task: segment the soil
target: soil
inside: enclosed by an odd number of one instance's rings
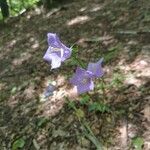
[[[20,16],[8,19],[7,22],[0,24],[0,150],[8,150],[13,149],[14,143],[19,139],[23,139],[25,143],[20,149],[29,150],[96,150],[95,145],[83,134],[81,125],[73,109],[69,107],[65,99],[66,95],[70,100],[74,100],[76,105],[84,111],[84,116],[95,136],[102,144],[104,149],[113,150],[137,149],[132,140],[138,137],[144,141],[141,149],[146,150],[150,149],[150,59],[150,4],[148,1],[122,0],[78,0],[55,7],[50,10],[46,10],[41,6],[27,11]],[[96,61],[104,56],[104,68],[105,74],[103,78],[106,83],[106,88],[105,95],[102,95],[100,90],[89,91],[90,99],[94,101],[104,101],[109,107],[111,112],[89,112],[87,106],[81,106],[79,101],[83,97],[75,94],[74,90],[68,81],[77,66],[72,63],[68,60],[62,64],[60,68],[55,70],[50,70],[50,66],[43,60],[43,56],[47,48],[47,32],[57,33],[61,39],[67,46],[71,46],[75,43],[79,50],[78,53],[81,59],[87,63],[90,61]],[[41,98],[49,82],[56,83],[57,89],[53,95],[45,99]],[[94,82],[98,86],[100,81]]]

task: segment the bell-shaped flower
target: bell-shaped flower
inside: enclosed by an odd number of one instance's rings
[[[46,98],[53,95],[53,93],[56,89],[57,88],[53,85],[51,84],[49,84],[45,90],[44,93],[45,98]]]
[[[94,63],[89,63],[88,66],[87,70],[93,73],[94,77],[99,78],[97,77],[102,77],[104,74],[104,70],[103,72],[102,66],[103,58],[101,58],[98,62]]]
[[[62,43],[61,42],[58,36],[54,33],[48,33],[47,36],[48,46],[49,46],[43,58],[45,60],[50,63],[51,63],[51,69],[60,67],[61,63],[62,62],[69,58],[71,55],[71,49],[67,47]]]
[[[77,90],[79,94],[81,94],[94,89],[94,84],[92,80],[93,74],[90,72],[84,69],[78,67],[76,70],[76,72],[70,80],[70,84],[71,83],[77,87]]]

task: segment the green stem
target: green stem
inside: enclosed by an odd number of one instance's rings
[[[85,68],[85,64],[79,59],[74,56],[73,57],[73,58],[77,63],[79,65],[83,68]]]
[[[88,125],[89,124],[85,121],[83,122],[81,122],[81,124],[83,127],[85,131],[84,133],[87,138],[96,146],[97,150],[103,150],[101,143],[99,142],[92,131]]]
[[[88,124],[85,119],[80,120],[82,119],[80,117],[76,115],[78,119],[78,121],[79,121],[81,125],[83,130],[84,130],[84,135],[94,144],[97,149],[98,150],[103,150],[101,143],[98,141],[93,132],[90,128]],[[76,113],[77,109],[75,105],[73,108]],[[66,96],[66,100],[69,102],[68,96],[67,98]]]
[[[102,91],[104,99],[105,101],[107,99],[106,94],[105,86],[104,85],[106,84],[103,78],[100,79],[102,83]]]

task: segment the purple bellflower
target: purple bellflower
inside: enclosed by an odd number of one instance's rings
[[[92,80],[93,74],[93,73],[86,70],[78,67],[76,70],[76,72],[72,78],[70,79],[70,83],[71,83],[77,87],[77,90],[79,94],[81,94],[94,89],[94,84]]]
[[[51,63],[51,69],[57,68],[61,66],[61,62],[65,61],[67,59],[71,56],[71,48],[66,47],[63,43],[62,44],[58,36],[54,33],[48,33],[47,36],[48,46],[49,46],[43,58],[45,60],[50,63]]]
[[[53,85],[51,84],[50,83],[44,92],[44,94],[45,98],[46,98],[53,95],[53,93],[56,89],[57,88]]]
[[[104,70],[103,72],[102,66],[103,58],[101,58],[98,62],[94,63],[89,63],[88,66],[87,70],[93,73],[96,78],[101,77],[104,75]]]

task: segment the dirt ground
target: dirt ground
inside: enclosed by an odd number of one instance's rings
[[[74,98],[73,92],[68,82],[69,77],[73,74],[76,66],[68,60],[58,69],[51,71],[48,64],[43,61],[43,56],[47,48],[47,32],[57,33],[65,44],[69,46],[75,43],[79,49],[79,55],[82,60],[86,62],[98,60],[100,57],[104,57],[104,70],[105,72],[104,79],[106,83],[106,102],[112,112],[99,113],[101,112],[88,112],[87,107],[82,107],[85,113],[85,117],[95,136],[102,144],[104,149],[113,150],[137,149],[133,143],[133,139],[138,137],[143,140],[142,150],[150,150],[150,4],[148,1],[132,0],[77,0],[54,8],[49,11],[44,10],[42,7],[34,8],[18,17],[9,19],[5,24],[0,23],[0,150],[12,150],[15,142],[19,139],[24,139],[23,148],[19,149],[30,150],[96,150],[95,145],[83,135],[80,124],[74,112],[65,102],[64,97],[68,95],[71,100],[75,99],[78,106],[80,96]],[[42,94],[50,81],[55,83],[58,88],[53,95],[46,100],[42,100]],[[98,91],[94,90],[94,92],[90,92],[91,98],[95,101],[101,100],[101,95]],[[112,85],[111,89],[109,85]]]

